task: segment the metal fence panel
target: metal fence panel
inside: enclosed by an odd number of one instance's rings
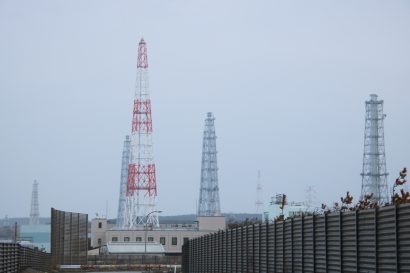
[[[218,231],[214,236],[216,237],[216,240],[215,245],[217,257],[216,256],[215,266],[215,270],[217,273],[222,272],[223,260],[223,236],[222,231]]]
[[[226,261],[226,271],[224,272],[232,272],[232,266],[231,268],[232,263],[232,259],[231,257],[232,253],[232,249],[231,245],[232,241],[231,234],[232,236],[232,230],[228,229],[227,231],[226,229],[226,247],[225,245],[226,255],[225,257]]]
[[[399,270],[401,272],[410,272],[410,204],[406,204],[399,207],[397,213],[398,229],[397,240],[398,244],[398,248]]]
[[[253,230],[254,226],[250,225],[251,226],[247,226],[247,266],[247,272],[254,272],[254,267],[253,262],[254,264],[253,247]]]
[[[293,221],[292,246],[293,250],[292,254],[293,260],[293,270],[292,272],[298,273],[302,273],[303,271],[303,218],[298,218]]]
[[[194,273],[198,271],[196,271],[197,263],[197,262],[195,258],[196,254],[196,242],[198,239],[196,238],[192,240],[191,241],[191,253],[190,257],[192,260],[192,265],[190,267],[191,271],[190,272]]]
[[[197,271],[198,273],[202,273],[205,272],[205,265],[207,257],[206,256],[206,243],[207,239],[206,236],[204,236],[199,238],[198,238],[196,246],[197,247],[196,254],[196,259],[198,264]]]
[[[377,210],[377,262],[378,272],[382,273],[385,272],[398,272],[397,264],[397,260],[396,237],[396,206],[390,206],[388,207],[384,207]]]
[[[260,229],[260,272],[263,273],[267,273],[267,240],[268,242],[267,233],[267,224],[261,224]]]
[[[241,272],[245,272],[244,273],[248,272],[247,269],[248,256],[247,247],[248,243],[247,236],[247,228],[245,227],[243,227],[241,228],[242,232],[242,265]]]
[[[275,243],[275,267],[274,272],[280,273],[284,273],[284,222],[277,222],[279,223],[274,223],[276,224]]]
[[[315,216],[314,221],[314,226],[315,248],[315,272],[319,273],[321,272],[326,273],[327,271],[327,262],[326,250],[327,252],[326,245],[326,215],[318,215],[320,216]]]
[[[326,238],[327,246],[326,244],[327,255],[326,253],[327,259],[327,272],[331,273],[342,272],[341,261],[341,233],[342,233],[340,225],[340,219],[341,215],[339,214],[333,214],[327,215],[326,228]]]
[[[259,259],[260,253],[260,236],[259,232],[260,228],[260,224],[258,224],[253,226],[253,262],[254,266],[253,268],[253,272],[260,272],[259,269],[259,263],[260,257]]]
[[[342,235],[342,272],[349,272],[353,273],[358,271],[357,266],[357,238],[356,234],[357,230],[356,222],[357,212],[348,212],[343,214],[341,223]]]
[[[358,258],[359,272],[367,273],[368,272],[377,272],[376,255],[376,225],[377,223],[375,210],[365,210],[363,211],[359,211],[357,219],[358,223]]]
[[[221,231],[219,232],[218,233],[218,265],[217,272],[224,272],[223,269],[223,232]]]
[[[313,217],[311,216],[309,217],[305,217],[303,220],[303,271],[307,273],[313,273],[315,272],[314,263],[315,254],[314,253],[315,249],[314,224]]]
[[[237,235],[237,229],[233,229],[232,232],[232,255],[231,253],[232,261],[232,268],[231,272],[237,272],[237,266],[238,262],[237,251],[238,248],[237,243],[238,242]]]
[[[237,228],[236,231],[236,237],[237,243],[236,241],[237,247],[237,255],[236,272],[240,273],[244,272],[242,270],[242,240],[242,228]]]
[[[293,229],[293,219],[291,219],[287,221],[284,221],[284,272],[290,273],[293,272],[293,247],[292,243],[293,237],[292,239]]]
[[[270,223],[267,228],[268,237],[267,242],[268,242],[267,249],[268,254],[267,259],[268,259],[267,264],[268,272],[275,272],[275,263],[276,259],[275,246],[276,242],[275,237],[276,230],[275,229],[275,223]]]
[[[210,234],[206,234],[208,235],[204,236],[205,240],[205,244],[204,248],[206,253],[205,254],[205,263],[203,267],[204,267],[204,272],[210,273],[212,269],[212,235]]]

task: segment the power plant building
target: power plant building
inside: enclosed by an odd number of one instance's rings
[[[165,255],[182,254],[182,245],[188,240],[221,230],[226,229],[226,221],[224,216],[204,216],[202,217],[197,217],[197,222],[190,224],[162,224],[158,227],[152,226],[142,226],[135,230],[117,228],[115,224],[109,224],[106,218],[94,218],[91,222],[91,247],[95,248],[102,247],[103,249],[112,244],[121,243],[134,247],[136,245],[144,245],[146,242],[150,244],[158,243],[164,247]],[[142,253],[133,253],[136,254],[144,254]],[[154,254],[148,252],[146,254]]]

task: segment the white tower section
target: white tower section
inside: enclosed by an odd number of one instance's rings
[[[217,156],[216,143],[216,138],[214,122],[215,119],[212,113],[209,112],[205,121],[205,127],[203,137],[203,145],[202,156],[201,173],[200,192],[198,210],[198,216],[221,216],[219,195],[218,178]]]
[[[32,225],[38,225],[39,223],[39,209],[38,190],[38,183],[35,179],[32,188],[31,208],[30,215],[30,220],[29,224]]]

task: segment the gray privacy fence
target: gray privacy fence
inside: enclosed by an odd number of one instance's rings
[[[51,208],[51,245],[52,261],[53,265],[78,265],[87,264],[88,246],[88,215],[86,214],[62,211]]]
[[[338,272],[410,272],[410,204],[405,204],[374,209],[301,217],[272,223],[260,224],[221,231],[190,240],[183,246],[182,269],[184,273],[206,273],[215,272],[219,273],[240,272]]]
[[[15,273],[20,272],[26,268],[30,268],[35,269],[39,271],[50,271],[50,267],[51,257],[49,253],[44,252],[34,249],[22,246],[16,243],[0,243],[0,273]]]

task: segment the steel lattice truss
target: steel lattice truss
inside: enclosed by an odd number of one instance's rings
[[[158,215],[150,212],[155,211],[155,199],[157,194],[155,166],[153,156],[152,133],[152,127],[151,104],[149,93],[147,49],[145,41],[141,38],[138,49],[137,75],[132,124],[131,144],[130,157],[125,195],[126,195],[126,206],[124,215],[123,228],[132,229],[142,225],[147,225],[159,226]]]
[[[362,198],[367,194],[373,194],[373,200],[377,201],[381,204],[389,202],[389,198],[387,180],[386,160],[384,138],[384,122],[385,116],[383,112],[383,100],[377,100],[377,95],[372,94],[370,100],[366,102],[365,134],[364,141],[363,170],[361,174],[362,178],[362,188],[361,192]]]
[[[220,206],[218,182],[217,154],[216,147],[216,139],[214,123],[215,118],[213,117],[212,113],[208,113],[205,122],[205,126],[203,138],[202,163],[201,170],[200,195],[199,200],[198,212],[198,216],[220,216]]]

